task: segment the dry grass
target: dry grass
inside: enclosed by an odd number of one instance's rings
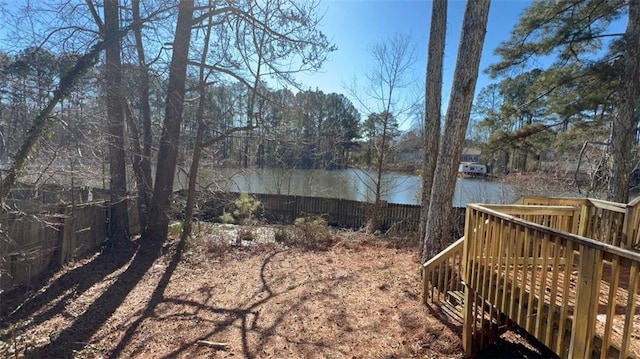
[[[125,247],[120,252],[95,256],[67,267],[55,275],[37,292],[16,293],[3,301],[3,328],[0,334],[0,357],[35,358],[380,358],[459,358],[463,357],[459,333],[434,317],[420,302],[417,250],[399,247],[393,243],[357,232],[335,233],[333,244],[323,250],[284,246],[276,243],[262,243],[246,246],[216,241],[213,233],[185,244],[174,240],[161,247]],[[222,347],[212,347],[210,343],[223,343]]]
[[[307,250],[299,248],[285,248],[276,244],[261,244],[245,247],[192,239],[182,250],[175,241],[166,246],[126,294],[114,290],[132,270],[141,251],[116,269],[99,277],[87,275],[88,283],[68,283],[71,273],[101,267],[92,262],[106,260],[100,256],[67,268],[53,277],[42,291],[32,294],[26,304],[6,318],[3,355],[22,357],[84,357],[156,358],[183,357],[221,358],[230,357],[263,358],[350,358],[461,357],[460,341],[457,334],[433,317],[419,302],[418,258],[413,251],[388,247],[378,240],[359,237],[357,233],[348,232],[327,250]],[[199,340],[229,344],[228,351],[198,344]],[[106,295],[113,295],[114,305],[103,305],[104,311],[94,306]],[[181,259],[174,260],[176,251],[182,251]],[[16,302],[6,303],[4,310],[15,306]]]

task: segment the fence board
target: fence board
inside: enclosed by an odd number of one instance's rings
[[[107,235],[106,230],[108,210],[104,202],[93,202],[75,206],[59,205],[45,207],[42,212],[36,215],[20,215],[13,213],[5,213],[0,220],[0,291],[8,290],[17,286],[30,284],[39,276],[67,261],[91,254],[104,243]],[[139,223],[135,206],[135,201],[131,201],[130,216],[130,234],[136,234],[139,230]]]
[[[372,203],[335,198],[253,193],[248,193],[262,203],[262,217],[268,221],[285,222],[292,223],[297,217],[312,216],[320,216],[325,218],[330,225],[341,227],[358,229],[364,227],[372,209]],[[386,203],[382,209],[382,230],[392,229],[400,231],[416,231],[419,225],[420,211],[421,206],[390,203]],[[222,214],[233,210],[233,202],[239,197],[240,193],[232,192],[216,192],[208,195],[202,206],[202,219],[216,219]],[[465,209],[459,209],[461,214]]]

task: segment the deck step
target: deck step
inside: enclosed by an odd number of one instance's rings
[[[459,306],[463,307],[464,305],[464,292],[462,291],[448,291],[447,294],[447,300],[454,306]]]

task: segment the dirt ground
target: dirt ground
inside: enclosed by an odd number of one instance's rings
[[[379,239],[355,232],[342,232],[314,246],[297,240],[272,243],[241,231],[235,233],[236,239],[229,241],[223,235],[212,233],[186,243],[171,239],[164,244],[135,242],[119,245],[120,249],[81,260],[69,265],[49,278],[41,289],[14,291],[0,299],[0,357],[15,358],[463,358],[459,329],[443,321],[420,302],[419,260],[416,249],[398,246],[396,241]],[[546,356],[512,332],[480,356],[494,358],[541,358]]]

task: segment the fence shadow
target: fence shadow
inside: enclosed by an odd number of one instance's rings
[[[46,321],[63,311],[66,304],[74,298],[81,295],[94,285],[102,281],[108,276],[116,272],[130,261],[138,250],[138,245],[132,242],[124,242],[119,246],[109,251],[102,252],[89,262],[66,272],[41,289],[32,294],[15,292],[10,292],[11,297],[3,301],[0,316],[0,322],[7,320],[15,323],[30,317],[32,325],[37,325]],[[55,301],[55,305],[41,312],[42,308]]]
[[[55,339],[46,345],[35,349],[26,353],[25,358],[72,358],[75,350],[81,350],[90,339],[107,321],[123,302],[129,293],[140,281],[162,252],[164,243],[157,241],[148,241],[137,247],[130,243],[125,251],[133,256],[129,265],[118,277],[112,285],[90,304],[84,313],[77,317],[73,324],[61,331]],[[66,277],[62,287],[74,286],[70,279],[78,279],[82,282],[87,281],[82,287],[88,288],[100,278],[105,278],[102,274],[92,278],[91,271],[92,267],[78,267],[73,274],[73,278]],[[115,251],[111,256],[105,256],[105,261],[113,260],[122,265],[126,258]],[[64,308],[64,302],[48,311],[46,317],[51,317],[62,312]],[[90,278],[82,277],[83,273]],[[64,293],[57,289],[56,293]],[[119,268],[116,264],[112,269]],[[39,321],[45,320],[42,316]]]

